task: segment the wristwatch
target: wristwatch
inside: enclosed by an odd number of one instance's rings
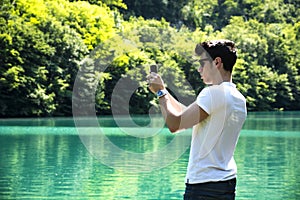
[[[162,97],[168,94],[168,91],[165,89],[157,91],[157,93],[156,93],[158,98]]]

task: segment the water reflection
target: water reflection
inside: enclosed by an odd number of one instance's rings
[[[247,118],[246,122],[244,126],[244,129],[249,130],[258,130],[279,131],[295,131],[300,132],[300,113],[298,112],[258,112],[256,113],[250,113]]]
[[[141,197],[149,197],[149,195],[155,199],[162,197],[169,199],[181,197],[184,177],[187,155],[181,160],[166,168],[152,172],[146,173],[129,173],[116,171],[100,163],[98,159],[94,159],[86,150],[77,135],[2,135],[0,145],[1,156],[0,199],[15,199],[23,197],[38,198],[44,198],[48,197],[60,199],[61,198],[70,199],[70,197],[83,198],[89,197],[97,199],[111,199],[126,198],[133,199]],[[124,142],[124,140],[119,140],[119,142]]]
[[[49,126],[26,126],[23,120],[23,127],[12,126],[12,120],[10,126],[4,126],[2,120],[0,128],[0,150],[1,154],[0,165],[0,199],[94,199],[181,199],[184,191],[184,180],[188,158],[188,150],[172,164],[164,168],[149,172],[139,173],[128,173],[124,171],[119,171],[106,166],[88,152],[70,122],[63,126],[61,122],[52,122],[61,125],[57,127]],[[300,156],[300,133],[299,129],[300,123],[294,123],[300,119],[294,115],[289,121],[294,121],[290,130],[286,126],[288,119],[279,120],[264,114],[252,115],[246,123],[239,141],[235,155],[238,166],[237,199],[286,199],[291,200],[300,199]],[[163,147],[172,140],[172,136],[168,134],[162,134],[152,138],[139,138],[129,137],[112,132],[108,137],[115,144],[128,151],[143,152]],[[254,123],[258,118],[268,122],[267,117],[271,123],[263,125],[261,123]],[[273,131],[275,122],[279,123]],[[188,137],[187,134],[181,137]]]
[[[248,135],[240,138],[235,156],[238,166],[239,171],[238,196],[242,199],[299,199],[300,195],[299,186],[300,188],[300,166],[299,168],[300,158],[298,155],[300,152],[300,143],[299,132],[297,137],[287,137],[283,135],[282,137],[270,137],[261,135],[260,137]]]

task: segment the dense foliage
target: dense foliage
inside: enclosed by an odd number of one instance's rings
[[[113,103],[127,106],[131,114],[146,114],[152,105],[157,105],[154,96],[149,93],[145,79],[149,65],[155,62],[160,65],[160,72],[165,79],[169,89],[180,99],[186,101],[204,87],[194,67],[192,56],[195,44],[207,39],[226,38],[235,41],[239,49],[239,58],[234,71],[234,81],[239,89],[247,97],[248,111],[275,110],[300,110],[300,88],[299,59],[300,37],[299,1],[267,0],[262,1],[252,0],[243,1],[237,0],[170,1],[152,0],[139,1],[135,0],[76,1],[58,0],[1,0],[0,5],[0,117],[43,116],[72,116],[72,98],[82,98],[93,95],[97,114],[111,114]],[[81,79],[85,88],[73,94],[73,86],[79,69],[84,70],[84,75]],[[116,114],[124,114],[127,110],[118,106]],[[83,60],[92,54],[93,61]],[[114,94],[116,90],[121,91],[120,96]],[[131,94],[129,99],[124,98],[127,94]],[[100,59],[101,65],[97,64]]]

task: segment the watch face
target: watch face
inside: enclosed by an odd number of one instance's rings
[[[156,93],[158,97],[161,97],[169,93],[168,92],[167,90],[158,90],[160,91],[156,91],[158,92]]]

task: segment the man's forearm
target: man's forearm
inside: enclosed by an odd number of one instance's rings
[[[176,111],[180,113],[185,109],[186,109],[186,106],[176,100],[172,95],[168,94],[168,98],[169,98],[172,105],[176,110]]]
[[[168,127],[171,132],[175,132],[179,130],[180,123],[181,119],[181,116],[180,116],[183,110],[184,106],[180,103],[173,97],[169,94],[167,94],[159,99],[160,106],[162,114]]]

